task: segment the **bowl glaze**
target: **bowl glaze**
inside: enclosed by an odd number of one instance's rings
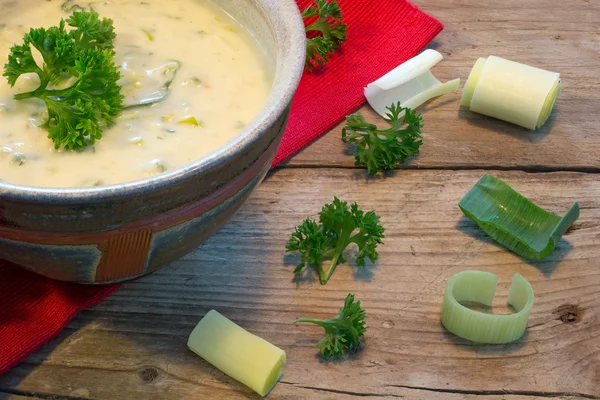
[[[85,283],[111,283],[130,279],[152,272],[190,252],[214,233],[236,212],[267,173],[283,135],[292,98],[303,72],[305,55],[305,40],[304,26],[296,3],[292,0],[213,0],[217,4],[243,25],[255,36],[273,62],[275,74],[271,93],[258,114],[240,134],[214,153],[182,168],[144,180],[97,188],[66,189],[36,188],[0,183],[0,257],[35,272],[55,279]]]

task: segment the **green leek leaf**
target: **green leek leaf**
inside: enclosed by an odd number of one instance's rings
[[[578,202],[574,203],[565,216],[561,217],[542,209],[515,191],[500,179],[484,174],[474,186],[459,203],[459,207],[467,217],[471,219],[485,232],[496,241],[513,252],[528,260],[540,260],[551,254],[557,243],[570,226],[579,218],[580,211]]]

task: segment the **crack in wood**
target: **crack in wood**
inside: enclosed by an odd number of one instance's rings
[[[280,381],[279,384],[290,385],[297,388],[312,390],[323,392],[348,395],[358,397],[385,397],[404,398],[404,396],[389,394],[369,393],[348,391],[332,389],[321,388],[317,387],[307,386],[301,385],[291,382]]]
[[[600,399],[600,397],[581,393],[561,392],[547,392],[519,390],[472,390],[450,389],[443,389],[402,385],[387,385],[387,387],[397,388],[411,390],[416,390],[440,393],[469,395],[480,396],[522,396],[540,398],[563,398],[568,397],[590,399]],[[325,392],[339,394],[343,394],[358,397],[389,397],[404,398],[405,396],[391,394],[387,394],[366,392],[356,392],[344,390],[322,388],[297,384],[292,382],[280,381],[279,384],[287,384],[299,388]]]
[[[429,391],[433,392],[455,394],[490,396],[494,395],[509,396],[526,396],[547,398],[572,397],[576,397],[588,399],[600,399],[600,397],[583,393],[563,392],[549,392],[539,391],[517,390],[474,390],[452,389],[433,388],[402,385],[386,385],[390,387],[402,388],[407,389]]]
[[[400,168],[383,172],[384,175],[404,170],[431,171],[435,171],[439,170],[446,171],[471,171],[475,170],[518,171],[530,173],[574,172],[581,173],[600,174],[600,168],[594,167],[569,167],[565,166],[561,167],[537,166],[514,166],[486,165],[483,164],[479,165],[474,165],[462,166],[458,165],[448,166],[424,166],[404,165]],[[334,169],[357,170],[364,170],[366,174],[366,169],[361,166],[332,164],[331,165],[321,164],[314,165],[307,162],[307,164],[279,165],[273,168],[272,171],[283,169]]]
[[[92,398],[86,397],[87,398],[81,397],[77,397],[65,395],[61,395],[45,393],[41,393],[29,391],[20,390],[16,389],[9,389],[3,388],[0,393],[0,394],[4,394],[3,393],[36,399],[49,400],[89,400]]]

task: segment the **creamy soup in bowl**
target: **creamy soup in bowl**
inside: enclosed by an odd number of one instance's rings
[[[14,87],[10,87],[5,77],[0,77],[0,180],[15,184],[42,187],[94,187],[132,181],[164,173],[190,163],[216,150],[240,132],[257,113],[270,92],[273,80],[273,64],[262,47],[244,27],[211,2],[193,0],[70,0],[0,0],[0,60],[7,60],[11,45],[22,43],[24,34],[31,28],[56,26],[61,18],[65,19],[75,10],[93,8],[101,17],[113,19],[115,31],[115,63],[120,66],[122,92],[125,106],[114,126],[104,130],[102,139],[80,151],[56,149],[41,126],[47,117],[46,105],[40,99],[14,100],[14,94],[34,90],[41,83],[35,73],[21,76]]]
[[[295,0],[108,0],[102,1],[0,0],[0,56],[6,57],[11,44],[21,44],[26,29],[53,26],[73,12],[73,7],[92,7],[101,17],[115,20],[115,58],[127,107],[96,143],[78,151],[56,150],[43,125],[47,111],[38,100],[14,100],[14,95],[36,89],[36,76],[21,76],[13,89],[0,76],[0,257],[50,278],[85,283],[112,283],[148,274],[197,248],[232,216],[266,175],[283,136],[292,99],[304,70],[306,38],[302,19]]]

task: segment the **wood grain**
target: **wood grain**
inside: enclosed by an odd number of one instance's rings
[[[440,97],[419,108],[425,120],[423,145],[419,157],[401,167],[406,168],[475,168],[488,167],[536,170],[575,170],[600,172],[600,143],[597,132],[600,124],[600,75],[597,70],[600,63],[600,3],[596,0],[527,0],[486,1],[474,0],[424,0],[416,2],[423,10],[440,19],[446,27],[430,46],[443,54],[445,59],[434,68],[435,75],[442,81],[462,77],[461,88],[477,58],[495,55],[561,73],[563,89],[554,112],[546,126],[535,132],[461,109],[459,105],[460,92]],[[302,166],[353,166],[354,158],[347,154],[347,146],[341,143],[341,124],[293,158],[287,165]],[[367,105],[360,109],[371,121],[386,125]]]
[[[168,268],[127,285],[99,305],[78,315],[59,338],[0,379],[0,387],[111,400],[117,392],[125,398],[179,399],[210,398],[254,398],[252,393],[187,350],[186,339],[196,323],[212,307],[247,329],[283,348],[288,356],[284,377],[271,395],[272,399],[374,397],[439,399],[485,395],[515,398],[600,398],[600,275],[596,272],[600,261],[600,181],[594,173],[529,173],[510,171],[492,172],[544,208],[562,215],[575,200],[581,202],[582,216],[547,260],[528,263],[496,245],[462,215],[456,204],[481,175],[483,171],[399,171],[394,175],[367,180],[364,172],[342,169],[305,170],[290,168],[271,174],[231,222],[199,249]],[[378,212],[387,231],[378,264],[359,271],[350,264],[340,266],[326,287],[309,278],[294,283],[292,269],[298,258],[284,255],[284,245],[294,225],[315,214],[335,195]],[[501,284],[495,306],[502,313],[510,280],[517,271],[531,282],[537,296],[526,337],[511,346],[476,346],[446,333],[439,321],[439,311],[446,280],[464,269],[480,269],[497,273]],[[293,326],[292,321],[301,316],[327,317],[336,314],[347,292],[354,292],[368,312],[369,329],[363,350],[341,363],[326,363],[318,357],[315,345],[323,332],[313,326]]]

